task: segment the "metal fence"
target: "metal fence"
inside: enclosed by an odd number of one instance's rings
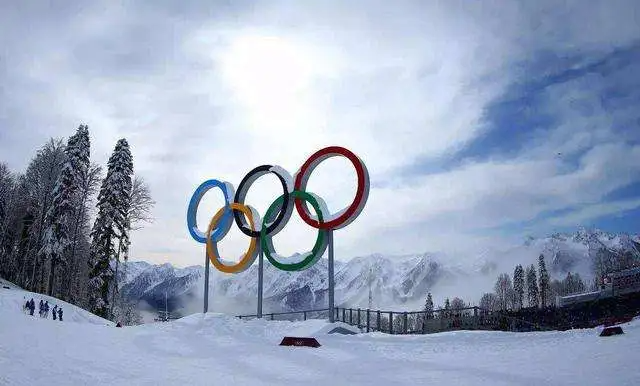
[[[511,317],[498,312],[490,311],[477,307],[470,307],[454,310],[444,310],[405,312],[399,312],[378,310],[343,308],[336,308],[335,320],[355,326],[367,332],[376,331],[392,334],[424,334],[457,330],[495,330],[518,331],[533,331],[550,330],[544,326],[522,319]]]
[[[453,310],[443,310],[403,312],[336,307],[334,317],[336,321],[343,322],[359,328],[366,332],[377,331],[392,334],[425,334],[458,330],[491,330],[514,331],[542,331],[551,329],[536,323],[506,315],[500,312],[486,310],[479,307],[470,307]],[[329,319],[329,308],[324,309],[270,313],[263,314],[263,318],[269,320],[282,320],[295,321],[311,319]],[[258,315],[238,315],[238,319],[255,319]]]
[[[262,314],[262,318],[269,320],[283,320],[294,321],[312,319],[328,319],[329,315],[329,308],[325,308],[323,309],[318,309],[286,312],[266,313]],[[255,313],[250,315],[238,315],[237,317],[240,319],[253,319],[258,317]]]

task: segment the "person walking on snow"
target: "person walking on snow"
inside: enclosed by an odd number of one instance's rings
[[[52,312],[53,320],[56,320],[57,309],[57,305],[56,304],[53,308]]]
[[[44,308],[44,304],[43,300],[40,300],[39,305],[39,316],[42,317],[43,317]]]
[[[32,316],[34,315],[35,307],[35,303],[32,297],[31,300],[29,302],[29,307],[30,315]]]
[[[62,308],[59,308],[58,311],[58,319],[61,321],[63,321],[63,313]]]
[[[49,309],[49,305],[47,300],[44,305],[44,318],[48,318]]]

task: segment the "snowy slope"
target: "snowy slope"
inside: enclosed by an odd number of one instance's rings
[[[579,385],[583,386],[636,385],[640,375],[640,320],[623,325],[625,335],[600,338],[596,329],[538,333],[457,332],[420,336],[392,336],[376,333],[347,336],[325,334],[329,326],[324,321],[290,322],[257,320],[245,321],[216,314],[196,314],[174,322],[119,328],[87,324],[53,323],[13,312],[0,314],[0,381],[1,385],[186,385],[393,385],[397,384],[498,386],[503,385]],[[318,349],[283,347],[277,345],[284,335],[315,336],[323,346]],[[4,303],[7,293],[2,291],[0,297]]]
[[[114,323],[97,316],[83,309],[53,297],[27,291],[4,280],[1,279],[3,286],[0,286],[0,310],[2,310],[2,314],[24,316],[30,319],[37,319],[42,322],[54,323],[50,313],[48,319],[41,319],[38,315],[38,304],[41,299],[49,302],[51,309],[55,304],[62,308],[63,312],[63,323],[70,323],[74,324],[79,323],[99,325],[113,325]],[[24,303],[32,298],[34,299],[36,306],[34,316],[30,316],[22,311]],[[10,286],[12,289],[5,289],[4,285]]]

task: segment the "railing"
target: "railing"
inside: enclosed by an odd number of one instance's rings
[[[283,312],[269,313],[263,313],[262,318],[269,320],[288,320],[293,321],[297,320],[318,319],[324,319],[329,317],[329,311],[328,307],[323,309],[317,309],[298,311]],[[240,319],[253,319],[258,317],[255,313],[250,315],[238,315],[237,317]]]
[[[335,308],[335,320],[343,322],[361,328],[367,332],[376,331],[392,334],[423,334],[457,330],[496,330],[519,331],[540,331],[549,329],[541,325],[505,315],[499,312],[493,312],[477,307],[469,307],[455,310],[445,310],[402,312],[362,309],[342,308]]]
[[[486,310],[479,307],[470,307],[453,310],[442,310],[405,312],[346,308],[336,307],[334,317],[336,321],[343,322],[359,328],[366,332],[377,331],[392,334],[425,334],[457,330],[491,330],[514,331],[542,331],[551,329],[539,324],[506,315],[500,312]],[[292,321],[312,319],[329,319],[329,308],[308,310],[270,313],[266,313],[261,316],[268,320],[287,320]],[[255,313],[250,315],[238,315],[238,319],[253,319],[258,317]]]

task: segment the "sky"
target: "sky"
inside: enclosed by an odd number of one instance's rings
[[[280,165],[293,175],[309,156],[326,145],[345,146],[366,163],[372,181],[368,202],[359,218],[347,227],[334,232],[337,260],[374,253],[396,254],[442,252],[471,257],[488,248],[522,242],[527,235],[542,236],[583,226],[637,234],[640,209],[640,3],[636,1],[446,1],[290,1],[96,2],[3,2],[0,6],[0,160],[20,172],[49,137],[68,138],[81,123],[90,126],[92,161],[104,165],[119,138],[127,138],[132,148],[135,173],[147,181],[155,201],[154,221],[132,234],[131,259],[183,266],[202,263],[205,247],[189,237],[185,217],[190,195],[203,180],[214,178],[237,185],[248,171],[261,164]],[[331,158],[316,168],[306,189],[323,198],[334,213],[350,204],[356,190],[355,172],[347,159]],[[275,238],[276,250],[284,255],[311,250],[317,232],[295,216]],[[261,214],[282,191],[275,176],[264,176],[253,184],[245,201]],[[219,248],[228,261],[238,258],[250,242],[234,226]],[[197,219],[202,229],[223,203],[222,196],[211,191],[203,200]]]

